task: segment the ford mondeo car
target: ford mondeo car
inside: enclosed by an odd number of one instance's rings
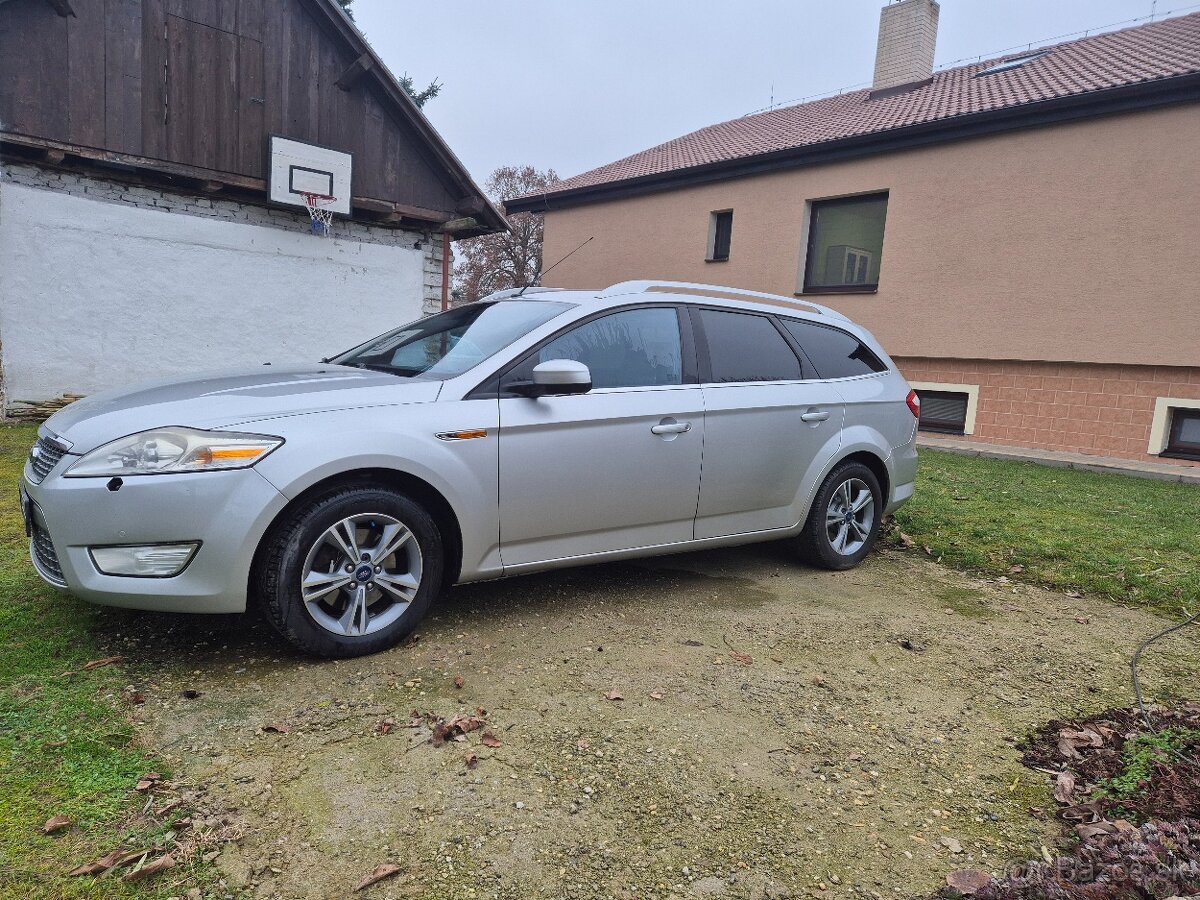
[[[565,566],[767,540],[789,540],[803,559],[826,569],[847,569],[864,560],[886,516],[911,496],[916,469],[917,398],[872,335],[833,310],[784,297],[695,284],[626,282],[599,292],[538,289],[504,293],[403,326],[324,362],[160,381],[78,400],[45,422],[22,475],[21,493],[34,566],[45,581],[91,602],[146,610],[230,614],[255,603],[286,639],[314,656],[349,657],[388,648],[410,633],[445,586]]]

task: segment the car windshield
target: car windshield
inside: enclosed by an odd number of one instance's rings
[[[329,361],[336,364],[382,371],[399,376],[443,380],[462,374],[542,324],[571,308],[572,304],[548,301],[507,300],[488,303],[474,303],[417,321],[380,336]]]

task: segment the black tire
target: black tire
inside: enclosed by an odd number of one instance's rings
[[[274,526],[265,539],[253,575],[253,585],[264,616],[285,639],[306,654],[326,658],[348,658],[375,653],[394,646],[410,634],[426,614],[442,583],[444,564],[442,539],[434,521],[420,505],[396,490],[359,484],[343,486],[311,498]],[[415,592],[408,601],[400,601],[383,590],[382,581],[389,575],[364,575],[381,581],[359,582],[358,568],[371,566],[364,558],[374,549],[383,551],[384,536],[395,524],[411,533],[394,555],[381,557],[374,572],[381,572],[387,560],[412,559],[409,569],[417,568]],[[320,570],[342,579],[350,555],[335,549],[328,535],[347,521],[355,550],[362,548],[364,562],[355,562],[356,572],[344,576],[350,584],[307,604],[302,595],[302,579],[313,570],[313,561],[327,557]],[[347,633],[334,633],[317,618],[333,619],[341,605],[345,610],[345,619],[352,622]],[[351,633],[361,618],[350,610],[362,585],[361,633]],[[377,619],[370,609],[381,609]],[[378,542],[373,548],[369,541],[373,536]],[[415,551],[409,544],[415,538]]]
[[[859,565],[872,549],[878,536],[883,515],[882,495],[878,480],[872,471],[862,463],[847,461],[836,466],[817,490],[807,520],[798,539],[800,553],[803,559],[814,566],[832,570],[846,570]],[[872,513],[869,527],[855,515],[856,528],[846,520],[846,531],[853,541],[847,540],[844,550],[839,550],[835,545],[835,539],[841,535],[840,525],[833,524],[832,516],[835,510],[844,508],[842,492],[848,484],[855,498],[861,495],[861,486],[870,491]],[[831,529],[836,533],[831,537]]]

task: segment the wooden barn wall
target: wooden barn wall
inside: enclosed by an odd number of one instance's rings
[[[0,126],[9,131],[85,147],[109,150],[255,178],[266,178],[267,137],[273,133],[354,153],[354,195],[453,212],[458,194],[413,129],[396,114],[369,74],[347,92],[335,85],[355,55],[308,11],[308,0],[70,0],[76,16],[61,18],[45,0],[0,1]]]

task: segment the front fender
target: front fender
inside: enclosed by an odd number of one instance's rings
[[[370,469],[388,470],[418,478],[442,495],[458,520],[463,542],[461,581],[500,573],[497,466],[498,454],[498,407],[495,399],[426,404],[387,411],[336,411],[291,419],[284,434],[286,444],[257,465],[258,472],[291,501],[313,486],[336,477]],[[435,435],[467,429],[486,430],[485,436],[468,440],[441,440]],[[395,416],[393,420],[363,426],[364,413]]]

